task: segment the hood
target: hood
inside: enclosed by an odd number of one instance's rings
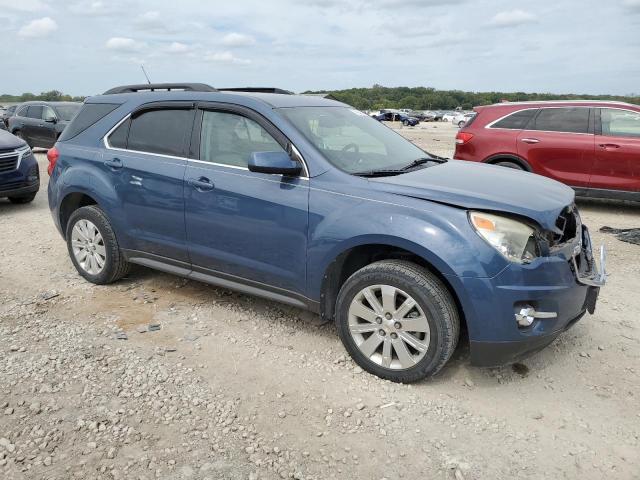
[[[0,130],[0,150],[5,150],[16,149],[27,144],[22,140],[10,133],[4,130]]]
[[[526,217],[535,221],[547,230],[556,231],[555,222],[563,209],[574,202],[575,192],[569,187],[556,181],[534,174],[513,169],[471,162],[451,160],[443,164],[395,176],[371,178],[371,184],[385,192],[452,205],[464,208],[509,213]]]

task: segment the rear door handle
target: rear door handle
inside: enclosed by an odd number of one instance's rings
[[[540,140],[536,138],[522,138],[521,141],[528,144],[535,144],[540,142]]]
[[[104,165],[112,169],[119,169],[123,168],[123,161],[118,158],[114,158],[110,160],[105,160]]]
[[[603,144],[599,144],[599,147],[606,149],[615,149],[620,148],[620,145],[616,144],[607,143]]]
[[[187,183],[194,188],[199,191],[209,191],[214,189],[214,185],[208,178],[204,177],[200,177],[197,179],[192,178],[187,180]]]

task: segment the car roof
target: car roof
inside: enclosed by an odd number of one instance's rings
[[[501,102],[485,106],[480,106],[475,108],[499,107],[518,106],[536,107],[553,106],[604,106],[609,105],[629,107],[640,108],[640,105],[637,105],[626,102],[610,100],[590,100],[579,99],[575,100],[558,100],[536,101]]]
[[[146,91],[142,92],[107,94],[87,98],[86,103],[121,103],[134,102],[139,104],[161,101],[188,101],[221,102],[245,104],[252,100],[265,104],[273,108],[302,107],[344,107],[349,105],[340,102],[315,96],[257,92],[215,91],[210,92],[190,91]]]
[[[34,105],[48,105],[52,106],[65,105],[78,105],[82,103],[80,102],[64,101],[44,101],[35,100],[31,101],[28,101],[24,102],[17,106]]]

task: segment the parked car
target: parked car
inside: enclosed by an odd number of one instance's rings
[[[67,243],[70,259],[81,276],[96,284],[107,284],[124,277],[131,262],[308,309],[334,321],[346,350],[363,369],[395,382],[410,382],[434,375],[445,365],[456,347],[462,325],[468,330],[472,363],[487,366],[512,362],[547,345],[589,311],[593,313],[604,274],[593,259],[588,229],[581,222],[571,189],[552,180],[511,169],[449,160],[428,154],[389,128],[347,105],[318,97],[264,93],[221,92],[202,84],[120,86],[88,100],[48,154],[50,177],[48,195],[53,221]]]
[[[409,116],[404,113],[394,112],[388,111],[372,117],[379,121],[400,121],[403,125],[408,126],[414,126],[419,124],[419,119]]]
[[[0,198],[8,198],[12,203],[19,204],[29,203],[34,199],[39,189],[40,179],[38,165],[36,160],[31,150],[25,142],[6,131],[2,130],[0,133]]]
[[[0,111],[0,123],[4,124],[6,128],[7,126],[8,128],[8,118],[14,115],[15,111],[18,106],[19,105],[13,105],[6,107],[4,110]]]
[[[459,112],[447,112],[443,114],[442,120],[446,122],[451,122],[457,116]]]
[[[460,130],[456,138],[455,158],[495,164],[516,169],[524,170],[549,177],[571,186],[581,195],[596,197],[640,200],[640,106],[620,102],[588,101],[504,103],[477,108],[478,116]]]
[[[82,104],[75,102],[53,102],[33,101],[23,103],[8,120],[8,130],[15,135],[25,140],[29,146],[34,147],[51,148],[66,126],[78,111]]]
[[[476,113],[474,112],[465,113],[461,112],[452,119],[451,122],[455,125],[456,125],[460,128],[466,124],[468,122],[474,117],[475,117]]]

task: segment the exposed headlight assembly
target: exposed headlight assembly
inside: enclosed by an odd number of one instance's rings
[[[508,260],[517,263],[529,263],[539,255],[539,248],[535,236],[535,229],[524,223],[507,217],[481,212],[470,211],[469,216],[472,225],[481,237],[486,241]]]

